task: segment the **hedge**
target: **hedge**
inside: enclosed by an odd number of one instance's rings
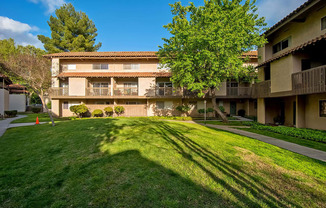
[[[40,108],[42,107],[32,107],[31,111],[34,113],[40,113],[42,109]]]
[[[92,112],[92,116],[95,117],[103,117],[103,111],[100,109],[96,109]]]
[[[254,122],[244,122],[244,124],[249,125],[254,129],[260,130],[264,130],[272,132],[281,134],[283,135],[296,137],[298,138],[310,140],[319,142],[326,143],[326,131],[317,130],[309,129],[304,129],[291,127],[279,126],[268,126],[264,125]]]
[[[17,113],[17,110],[13,110],[9,111],[4,111],[5,115],[7,115],[9,117],[16,117]]]

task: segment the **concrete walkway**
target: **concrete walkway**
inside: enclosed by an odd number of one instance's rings
[[[299,145],[294,143],[288,142],[278,139],[267,136],[262,135],[246,131],[240,130],[234,128],[247,128],[245,127],[241,127],[237,126],[231,127],[233,126],[227,126],[217,125],[207,124],[206,126],[230,132],[244,136],[245,136],[259,140],[263,142],[268,143],[281,148],[300,154],[308,157],[326,162],[326,152],[307,147]],[[204,125],[205,127],[205,124],[199,123],[200,125]]]
[[[241,126],[228,126],[218,125],[199,123],[192,121],[182,121],[180,122],[192,123],[201,125],[226,131],[240,135],[256,139],[263,142],[282,148],[302,155],[315,159],[325,162],[326,162],[326,152],[303,146],[294,143],[288,142],[278,139],[271,137],[258,134],[242,130],[235,128],[249,128],[251,127]]]
[[[12,121],[22,118],[26,117],[26,115],[18,115],[17,117],[11,118],[7,118],[3,120],[0,120],[0,137],[4,134],[7,129],[10,128],[24,126],[28,126],[35,125],[34,121],[33,123],[22,123],[10,124]],[[47,123],[45,122],[40,122],[40,124]]]

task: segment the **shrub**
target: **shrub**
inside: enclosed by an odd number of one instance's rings
[[[40,113],[42,109],[39,107],[32,107],[31,111],[34,113]]]
[[[93,111],[92,114],[93,117],[103,117],[103,111],[101,109],[97,109]]]
[[[5,115],[9,117],[16,117],[17,113],[17,110],[12,110],[10,111],[4,111]]]
[[[219,106],[220,111],[224,113],[225,112],[225,108],[223,106]]]
[[[75,113],[78,117],[81,117],[88,112],[88,109],[85,104],[79,104],[81,105],[76,105],[72,106],[69,108],[71,112]]]
[[[208,113],[214,112],[214,109],[213,108],[209,108],[206,110],[207,112]],[[223,111],[222,110],[222,112],[223,112]]]
[[[185,113],[189,111],[190,111],[191,108],[187,105],[179,105],[181,106],[177,106],[176,109],[176,110],[180,112]]]
[[[214,109],[212,108],[208,108],[207,110],[206,108],[206,113],[214,112]],[[205,109],[198,109],[198,113],[203,114],[205,113]]]
[[[198,109],[198,113],[203,114],[205,113],[205,110],[203,109]]]
[[[114,109],[115,112],[118,116],[124,113],[125,109],[123,106],[115,106]]]
[[[107,116],[112,116],[113,112],[113,108],[109,106],[105,108],[104,107],[104,111]]]
[[[245,110],[241,109],[239,110],[238,111],[238,116],[244,117],[245,115]]]
[[[271,132],[277,133],[288,136],[291,136],[303,139],[312,140],[314,141],[326,143],[326,131],[317,130],[309,129],[301,129],[292,127],[278,126],[268,126],[254,122],[243,122],[243,124],[248,125],[250,125],[253,129],[270,131]]]
[[[52,105],[51,101],[46,104],[48,109],[51,109]]]

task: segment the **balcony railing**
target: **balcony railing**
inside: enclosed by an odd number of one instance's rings
[[[326,92],[326,65],[320,67],[314,68],[304,71],[292,74],[292,85],[294,94],[298,95],[301,94],[306,94],[319,93]]]
[[[127,87],[123,88],[118,88],[114,89],[114,95],[117,96],[138,96],[138,88],[133,88],[135,87],[130,88]]]
[[[250,87],[227,87],[227,96],[232,97],[249,97],[247,98],[251,97],[252,88]]]
[[[110,88],[98,87],[95,87],[91,88],[87,88],[86,91],[86,96],[109,96],[111,95]]]
[[[155,90],[155,96],[182,96],[182,92],[181,89],[179,89],[171,87],[156,87]]]
[[[271,93],[271,82],[269,79],[268,81],[264,81],[259,83],[254,84],[252,91],[252,97],[255,98],[261,98],[270,97]]]
[[[51,96],[69,96],[69,88],[67,87],[52,87],[50,93]]]

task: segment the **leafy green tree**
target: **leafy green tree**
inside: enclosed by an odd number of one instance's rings
[[[46,52],[33,46],[15,46],[14,39],[9,39],[7,40],[2,40],[0,44],[0,71],[5,74],[15,83],[19,83],[25,86],[29,92],[37,95],[40,99],[43,106],[47,111],[52,122],[53,127],[55,125],[53,120],[52,113],[48,109],[45,100],[44,96],[48,91],[51,86],[51,71],[50,73],[51,64],[50,60],[46,59],[41,56]]]
[[[172,75],[171,79],[175,86],[180,87],[184,87],[194,92],[198,92],[198,96],[203,96],[205,91],[209,90],[213,92],[212,100],[214,109],[224,121],[228,121],[226,117],[216,105],[216,101],[215,92],[224,80],[234,79],[251,71],[243,65],[248,60],[241,58],[244,53],[255,49],[259,46],[262,46],[266,41],[265,37],[260,35],[266,25],[264,18],[259,18],[256,12],[255,0],[247,0],[241,4],[242,0],[204,0],[204,6],[197,7],[192,3],[188,6],[182,6],[180,2],[171,5],[172,9],[173,18],[172,22],[164,26],[171,34],[171,38],[163,38],[165,43],[159,49],[158,54],[161,63],[166,65],[171,69]]]
[[[51,31],[51,38],[47,37],[43,35],[38,35],[38,39],[44,44],[44,48],[50,53],[65,52],[75,51],[73,52],[85,51],[89,52],[96,51],[101,47],[101,43],[95,44],[95,39],[97,35],[97,30],[93,21],[89,19],[85,13],[80,11],[78,13],[70,2],[69,4],[65,4],[55,11],[56,17],[51,15],[50,20],[48,21]]]

